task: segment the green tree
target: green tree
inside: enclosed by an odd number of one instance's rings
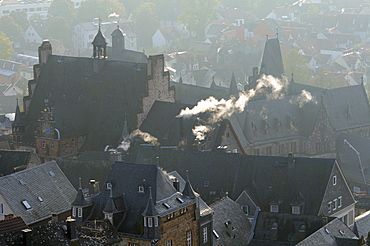
[[[67,21],[67,22],[71,24],[74,23],[75,19],[75,10],[73,2],[70,0],[53,0],[51,4],[49,9],[48,10],[48,19],[51,19],[57,17],[64,17]]]
[[[312,78],[312,82],[311,82],[313,86],[321,87],[322,88],[331,89],[336,87],[335,82],[336,81],[335,77],[331,74],[327,72],[320,70],[317,74],[317,75]]]
[[[23,32],[25,32],[29,26],[30,24],[27,13],[24,11],[12,11],[10,14],[11,17],[13,18],[14,22],[20,26],[21,26]]]
[[[45,35],[49,38],[60,40],[64,45],[66,48],[71,49],[73,44],[72,42],[72,38],[73,30],[64,17],[56,17],[51,19],[50,23],[45,33]]]
[[[196,33],[198,39],[203,39],[205,30],[204,31],[205,27],[208,23],[214,17],[217,8],[218,0],[181,0],[181,4],[182,12],[178,18],[179,22],[183,23],[183,24],[187,25],[189,31]]]
[[[4,33],[0,32],[0,59],[2,59],[9,60],[10,58],[14,53],[14,51],[12,47],[12,43],[10,40]]]
[[[122,3],[126,10],[126,12],[128,15],[132,13],[138,6],[144,2],[144,0],[121,0],[118,2]],[[150,1],[153,2],[155,1]]]
[[[20,25],[14,22],[13,18],[9,15],[5,15],[0,18],[0,30],[5,33],[6,36],[11,37],[19,37],[23,35],[22,29]]]
[[[283,59],[284,69],[286,75],[289,76],[294,73],[294,79],[296,82],[303,83],[307,83],[308,81],[309,69],[307,65],[308,61],[300,54],[299,54],[297,50],[292,49],[285,55]]]
[[[140,5],[134,10],[133,14],[133,18],[136,24],[138,31],[138,35],[140,39],[140,45],[144,47],[150,47],[152,42],[152,37],[157,29],[158,29],[160,25],[158,16],[157,11],[156,4],[151,2],[147,2]]]
[[[109,15],[114,14],[114,13],[120,16],[121,17],[125,16],[125,9],[122,3],[117,2],[119,1],[113,0],[86,0],[81,3],[80,9],[79,7],[77,14],[77,18],[78,22],[85,22],[93,20],[94,18],[107,19]]]

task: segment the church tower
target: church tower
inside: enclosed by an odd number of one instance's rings
[[[117,50],[120,50],[125,49],[125,38],[126,34],[119,28],[119,25],[117,25],[117,28],[113,31],[111,35],[112,37],[112,43],[113,53],[116,53],[113,51]]]
[[[106,49],[107,43],[106,39],[103,34],[102,34],[100,25],[99,24],[99,29],[97,34],[94,39],[92,43],[93,45],[93,58],[101,59],[105,59],[106,57]]]

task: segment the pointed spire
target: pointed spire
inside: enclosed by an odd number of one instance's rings
[[[187,198],[195,199],[196,197],[195,192],[192,187],[191,183],[190,183],[188,174],[188,170],[186,170],[187,176],[187,178],[185,186],[183,192],[182,192],[184,196],[189,197]]]
[[[212,82],[210,88],[214,88],[218,86],[216,85],[214,76],[212,76]]]
[[[120,137],[119,143],[122,143],[124,140],[124,142],[128,141],[130,137],[130,133],[128,128],[127,119],[126,112],[125,115],[124,126],[123,126],[121,138]]]
[[[107,44],[107,41],[105,37],[102,33],[101,31],[101,27],[99,23],[99,27],[98,32],[93,41],[92,44],[98,46],[102,46]]]
[[[291,76],[291,81],[289,82],[295,82],[294,79],[294,73],[292,71]]]
[[[229,92],[229,96],[233,95],[234,96],[238,96],[239,90],[238,90],[236,81],[234,73],[232,73],[232,76],[230,84]]]
[[[87,205],[87,202],[84,196],[81,184],[81,178],[79,178],[79,188],[75,199],[73,203],[72,202],[72,206],[77,206],[82,207]]]
[[[13,127],[25,126],[25,124],[22,118],[22,117],[19,106],[18,102],[18,98],[17,100],[17,104],[15,114],[15,118],[12,124]]]
[[[181,75],[180,77],[179,82],[179,84],[183,84],[183,80]]]
[[[154,204],[152,196],[151,187],[149,187],[149,195],[150,193],[146,208],[142,214],[142,216],[146,217],[150,216],[149,217],[157,216],[158,214],[158,213],[155,208],[155,204]]]
[[[110,195],[108,199],[107,203],[103,211],[103,213],[109,213],[111,214],[119,212],[119,210],[117,208],[113,199],[113,186],[110,190]]]

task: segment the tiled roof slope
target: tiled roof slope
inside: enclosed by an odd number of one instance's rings
[[[183,177],[188,169],[191,174],[192,185],[205,201],[209,202],[218,197],[210,196],[210,191],[215,191],[218,195],[223,191],[228,193],[231,199],[236,199],[247,187],[254,201],[260,201],[259,207],[264,211],[269,211],[269,202],[277,198],[282,200],[282,211],[290,212],[291,208],[290,203],[302,193],[306,201],[311,201],[305,203],[303,214],[318,215],[322,200],[326,190],[327,184],[333,169],[337,164],[335,159],[303,158],[298,158],[294,157],[290,165],[287,157],[247,156],[236,154],[217,152],[198,152],[142,149],[138,155],[137,163],[146,163],[160,166],[169,171],[175,170]],[[208,187],[204,186],[204,181],[208,181]]]
[[[114,60],[95,59],[78,57],[67,57],[51,55],[41,71],[27,113],[27,119],[30,124],[28,134],[32,137],[38,125],[38,121],[45,99],[49,100],[49,106],[53,108],[53,112],[56,123],[56,127],[60,132],[62,140],[74,136],[88,135],[85,144],[82,148],[92,150],[103,150],[107,144],[114,145],[118,144],[126,113],[129,130],[136,129],[136,116],[141,110],[142,103],[141,96],[146,93],[147,73],[147,63],[140,63],[126,62]]]
[[[151,193],[156,212],[162,217],[175,211],[195,203],[195,199],[188,198],[177,192],[173,185],[163,171],[155,166],[151,165],[145,165],[129,164],[117,162],[112,165],[110,172],[107,177],[106,182],[112,183],[112,196],[115,201],[116,205],[123,205],[118,209],[127,213],[122,218],[118,231],[132,234],[141,235],[142,215],[147,206],[150,194],[149,190],[151,186]],[[91,219],[97,219],[105,217],[102,212],[106,206],[110,196],[110,190],[103,188],[97,196],[93,197],[93,207]],[[138,192],[139,186],[143,186],[145,192]],[[184,202],[182,203],[176,199],[180,196]],[[169,205],[168,209],[163,203]]]
[[[5,176],[0,178],[0,193],[16,216],[21,216],[27,225],[43,220],[51,216],[52,213],[60,213],[69,210],[77,192],[60,169],[56,163],[53,161],[38,166]],[[21,201],[27,201],[31,208],[27,210]],[[40,197],[43,201],[41,202],[38,197]]]
[[[341,245],[350,246],[355,246],[360,245],[358,237],[339,219],[341,218],[336,218],[308,237],[296,245],[299,246],[313,245],[318,246],[343,246]],[[348,242],[343,240],[348,239]]]
[[[8,219],[0,220],[0,234],[7,233],[5,232],[17,231],[25,229],[29,228],[28,227],[25,223],[20,216],[16,216],[18,217],[13,217]]]
[[[0,173],[4,176],[15,172],[15,168],[20,167],[26,167],[31,157],[31,152],[29,151],[18,151],[4,150],[0,150]]]
[[[220,237],[218,239],[214,238],[214,245],[246,245],[248,241],[251,229],[251,225],[248,219],[242,210],[240,205],[235,202],[228,197],[224,197],[224,198],[210,205],[214,212],[213,218],[213,228],[217,233]],[[235,237],[230,236],[227,231],[227,226],[225,226],[225,221],[230,221],[234,229]]]

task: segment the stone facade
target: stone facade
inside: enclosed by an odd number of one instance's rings
[[[170,75],[168,71],[164,71],[164,55],[157,55],[148,57],[148,73],[147,94],[143,99],[143,108],[142,113],[138,114],[137,119],[138,117],[138,129],[146,117],[153,104],[156,100],[160,101],[169,102],[175,102],[174,94],[174,88],[170,88]]]

